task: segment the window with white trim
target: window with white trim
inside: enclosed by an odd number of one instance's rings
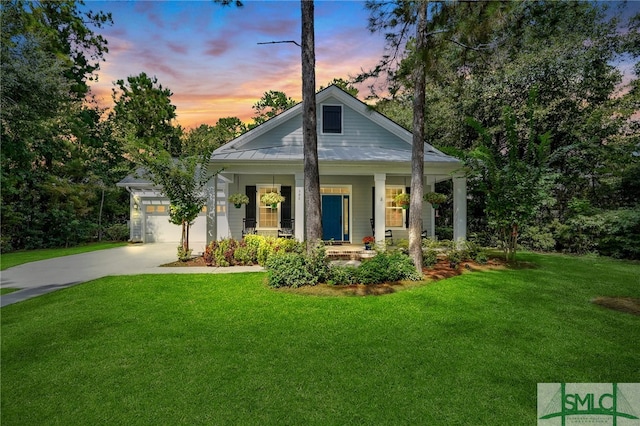
[[[404,186],[385,186],[385,226],[389,228],[404,228],[406,210],[395,203],[395,196],[401,193],[405,193],[406,191]]]
[[[258,185],[256,194],[257,198],[256,202],[257,210],[257,227],[261,229],[278,229],[279,225],[280,207],[280,202],[275,210],[270,205],[264,204],[261,200],[262,195],[271,192],[275,192],[280,193],[280,185],[273,186],[269,185],[262,186]]]

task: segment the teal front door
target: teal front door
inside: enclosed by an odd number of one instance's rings
[[[343,195],[322,195],[322,216],[323,236],[323,240],[327,241],[331,240],[336,241],[344,241],[343,226]]]

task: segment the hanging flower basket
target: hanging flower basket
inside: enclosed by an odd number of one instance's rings
[[[230,195],[228,199],[230,203],[234,204],[236,208],[240,208],[242,204],[248,204],[249,202],[249,198],[247,195],[240,193],[236,193],[231,195]]]
[[[444,194],[433,192],[428,192],[424,194],[423,200],[429,203],[433,206],[434,209],[438,209],[439,205],[443,203],[447,200],[447,196]]]
[[[395,196],[394,200],[396,204],[404,209],[408,209],[410,202],[410,194],[404,193],[400,193]]]
[[[277,208],[277,204],[282,202],[285,201],[285,197],[276,192],[270,192],[263,194],[261,197],[261,202],[266,205],[270,205],[272,209],[276,209]]]

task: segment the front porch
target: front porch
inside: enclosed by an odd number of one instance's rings
[[[216,189],[208,207],[208,241],[226,238],[240,239],[247,233],[276,237],[286,235],[303,242],[305,238],[304,185],[302,172],[294,172],[290,174],[243,173],[221,173]],[[320,179],[322,208],[323,240],[329,243],[342,243],[343,247],[360,244],[365,236],[374,236],[377,244],[384,244],[387,239],[409,239],[408,228],[409,211],[395,204],[394,198],[397,193],[409,192],[410,176],[397,173],[377,173],[342,176],[331,174],[323,174]],[[457,176],[453,181],[453,215],[454,237],[457,241],[466,237],[466,178]],[[422,219],[425,237],[435,237],[435,211],[430,204],[424,203]],[[286,199],[274,208],[261,202],[260,197],[267,192],[279,192]],[[446,174],[425,175],[424,182],[425,192],[435,191],[435,183],[452,178]],[[251,200],[248,204],[237,207],[226,200],[233,193],[244,193]]]

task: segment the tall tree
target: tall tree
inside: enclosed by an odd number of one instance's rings
[[[472,161],[467,163],[475,169],[477,173],[483,176],[483,189],[487,198],[486,212],[489,220],[489,225],[497,232],[508,261],[514,261],[518,244],[519,229],[530,222],[539,208],[548,188],[543,184],[551,138],[549,133],[537,134],[534,113],[534,105],[536,101],[536,95],[533,90],[530,95],[529,108],[525,129],[519,128],[512,109],[506,107],[503,113],[503,128],[495,130],[493,134],[472,118],[468,121],[480,136],[480,144],[470,155]]]
[[[412,77],[414,86],[413,111],[413,126],[411,172],[411,190],[409,220],[409,254],[412,259],[417,270],[422,272],[422,229],[424,162],[424,131],[426,76],[427,32],[427,13],[429,5],[428,0],[418,4],[418,23],[416,33],[416,48],[417,58]]]
[[[271,90],[264,93],[262,97],[252,106],[256,114],[253,118],[254,120],[252,127],[259,125],[290,108],[296,104],[295,100],[289,97],[284,92]]]
[[[170,221],[182,227],[181,247],[179,251],[179,257],[189,254],[189,228],[206,203],[205,185],[212,177],[207,170],[207,166],[211,152],[215,145],[211,143],[190,146],[191,152],[178,158],[176,157],[182,150],[179,132],[172,124],[176,108],[170,101],[171,91],[162,87],[155,78],[151,79],[144,72],[138,76],[128,77],[126,84],[123,79],[115,83],[119,89],[114,89],[113,96],[115,103],[113,115],[121,140],[125,143],[130,158],[141,168],[141,172],[160,188],[170,201]]]
[[[84,121],[89,107],[82,107],[83,97],[88,89],[86,83],[92,76],[107,49],[106,41],[93,30],[111,22],[110,16],[102,13],[82,13],[74,1],[46,2],[29,2],[16,0],[4,2],[0,5],[0,62],[2,78],[2,89],[0,97],[0,127],[2,175],[1,179],[2,239],[1,249],[38,248],[71,244],[92,238],[94,228],[95,188],[88,177],[98,173],[90,159],[91,151],[83,145],[87,140],[79,123]]]
[[[304,167],[305,230],[306,232],[307,250],[311,251],[322,239],[321,207],[317,142],[316,98],[315,63],[314,7],[314,1],[301,0],[302,30],[301,42],[303,113],[302,125],[303,135]]]

